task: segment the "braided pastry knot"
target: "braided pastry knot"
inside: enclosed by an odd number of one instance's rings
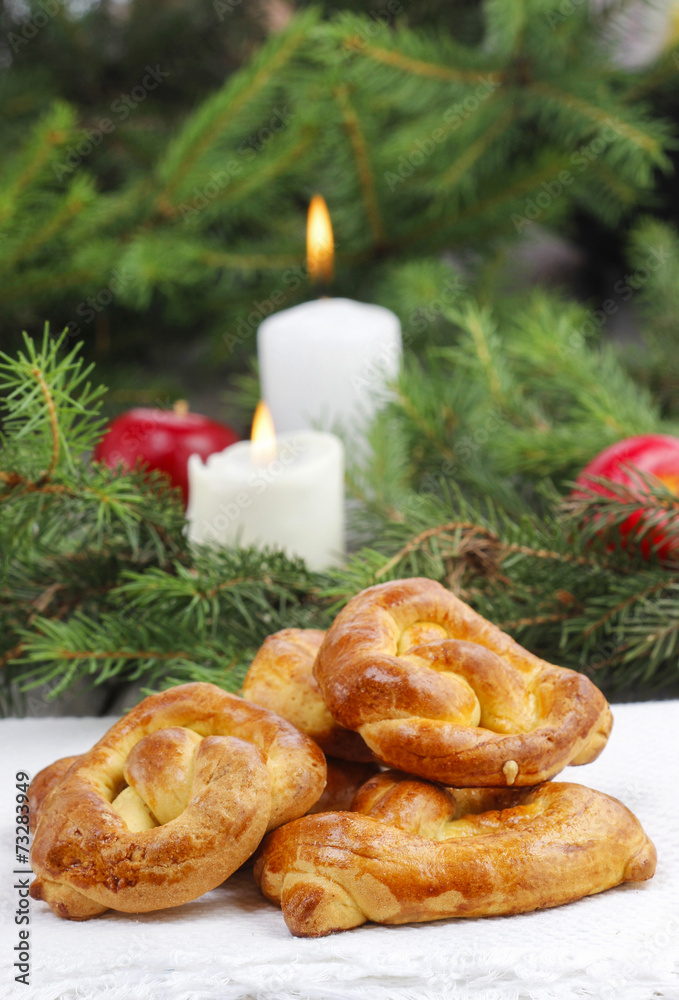
[[[244,679],[242,692],[245,699],[266,707],[291,722],[315,741],[327,755],[350,761],[368,762],[375,760],[372,753],[358,734],[342,727],[332,717],[324,701],[317,681],[313,673],[314,661],[326,633],[320,630],[288,628],[268,636],[254,658]]]
[[[381,761],[415,775],[456,786],[534,785],[552,777],[568,764],[583,764],[594,760],[605,746],[613,721],[605,697],[588,678],[577,672],[550,664],[529,652],[438,583],[414,577],[369,588],[352,599],[334,621],[319,650],[313,670],[331,714],[343,726],[357,732]]]
[[[36,877],[31,886],[32,897],[45,900],[59,916],[83,920],[110,908],[130,912],[142,912],[182,904],[219,885],[254,852],[266,831],[303,814],[320,797],[326,781],[323,752],[307,737],[272,713],[203,682],[183,685],[147,698],[116,724],[90,751],[74,759],[66,771],[60,761],[34,779],[33,801],[40,811],[30,857]]]
[[[533,789],[444,788],[391,770],[371,779],[358,792],[350,812],[329,812],[296,820],[268,835],[257,857],[254,873],[264,895],[281,906],[286,924],[295,936],[320,936],[372,921],[385,924],[428,921],[443,918],[511,914],[563,904],[628,881],[648,880],[655,872],[656,850],[634,815],[616,799],[577,784],[547,782]]]

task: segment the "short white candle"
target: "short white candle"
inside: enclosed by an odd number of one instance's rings
[[[241,545],[273,546],[284,550],[287,554],[304,558],[311,569],[320,570],[339,562],[344,550],[344,453],[342,444],[335,435],[314,431],[303,431],[276,437],[276,457],[258,464],[251,442],[243,441],[208,457],[204,464],[199,455],[192,455],[188,461],[189,499],[187,514],[189,539],[193,542],[227,547]]]
[[[316,426],[332,428],[338,425],[351,434],[363,431],[385,396],[385,386],[398,375],[402,353],[401,330],[397,316],[386,308],[342,298],[320,298],[274,314],[263,321],[258,330],[258,354],[262,395],[271,410],[277,430],[285,432]]]

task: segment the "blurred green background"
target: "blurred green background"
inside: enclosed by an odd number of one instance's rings
[[[29,677],[64,688],[76,680],[172,680],[210,676],[233,686],[264,636],[276,626],[326,626],[330,606],[389,574],[426,575],[445,583],[529,647],[635,697],[676,689],[679,583],[675,567],[621,544],[620,521],[640,509],[636,494],[574,512],[568,498],[574,478],[601,449],[629,436],[663,433],[676,437],[679,426],[679,244],[676,176],[679,105],[679,3],[672,0],[486,0],[482,3],[396,0],[295,4],[279,0],[2,0],[0,23],[0,331],[5,389],[1,606],[6,684]],[[296,561],[244,549],[195,557],[186,544],[182,509],[135,472],[120,478],[84,460],[100,431],[90,410],[72,397],[77,363],[58,358],[49,339],[31,358],[15,359],[23,329],[40,343],[45,322],[97,365],[92,380],[106,383],[105,417],[134,405],[170,406],[178,398],[246,433],[257,395],[256,330],[264,316],[318,295],[305,269],[305,212],[315,191],[326,197],[335,232],[336,268],[329,294],[385,304],[402,319],[405,351],[401,375],[365,440],[347,448],[353,548],[364,547],[332,578],[319,579]],[[644,529],[657,524],[679,542],[675,496],[657,488],[644,499]],[[35,377],[39,355],[66,423],[60,443]],[[609,518],[615,543],[595,545],[601,518]]]
[[[637,300],[629,306],[611,291],[629,268],[629,235],[642,215],[676,221],[677,13],[676,4],[550,2],[484,3],[390,0],[305,5],[279,0],[3,0],[0,17],[0,336],[4,350],[15,350],[22,328],[35,335],[48,319],[54,332],[68,325],[112,390],[107,404],[112,411],[136,403],[165,405],[186,395],[195,409],[247,423],[236,376],[251,369],[258,320],[273,308],[270,295],[282,289],[286,305],[315,295],[303,272],[305,211],[310,195],[319,189],[329,201],[338,249],[335,293],[387,304],[400,313],[412,345],[437,338],[436,322],[421,336],[412,312],[436,298],[448,270],[494,304],[537,282],[565,288],[595,309],[612,294],[618,305],[600,331],[635,349]],[[648,377],[663,398],[673,398],[675,378],[660,364]],[[621,125],[611,141],[599,140],[611,120]],[[572,176],[567,186],[557,180],[565,168]]]

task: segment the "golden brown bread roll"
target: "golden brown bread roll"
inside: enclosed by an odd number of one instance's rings
[[[256,655],[243,681],[243,697],[276,713],[291,722],[317,742],[325,753],[338,758],[353,761],[371,761],[375,758],[359,735],[340,726],[332,717],[324,701],[313,671],[315,657],[326,633],[320,630],[291,628],[282,630],[268,637]]]
[[[454,786],[531,786],[552,777],[568,764],[583,764],[595,759],[604,747],[613,722],[605,697],[585,675],[550,664],[529,652],[439,584],[429,579],[412,578],[370,587],[351,600],[334,621],[319,650],[313,671],[332,716],[342,725],[359,733],[380,761],[404,771]]]
[[[314,742],[278,716],[207,683],[191,683],[148,697],[110,729],[91,750],[77,759],[42,801],[30,859],[37,877],[30,888],[33,898],[45,900],[59,916],[84,920],[108,908],[130,912],[143,912],[186,903],[218,885],[252,854],[266,831],[304,813],[322,794],[326,773],[324,756]]]
[[[52,764],[42,769],[31,781],[28,792],[29,818],[29,825],[31,832],[35,831],[42,805],[52,790],[63,778],[75,761],[80,759],[79,755],[60,758]]]
[[[306,813],[311,814],[329,811],[342,811],[351,809],[354,798],[359,789],[372,777],[380,771],[379,767],[376,763],[346,761],[330,757],[326,759],[327,769],[327,778],[324,790],[318,801]]]
[[[327,813],[300,818],[276,830],[263,841],[253,872],[264,895],[281,906],[287,926],[295,936],[320,936],[372,921],[385,924],[428,921],[441,918],[512,914],[559,905],[605,890],[622,882],[649,879],[655,871],[656,851],[635,816],[615,799],[577,784],[549,782],[532,789],[449,789],[390,770],[372,779],[358,794],[353,806],[362,812]]]

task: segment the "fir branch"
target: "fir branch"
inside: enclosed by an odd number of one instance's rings
[[[634,184],[626,180],[618,174],[602,159],[598,159],[591,164],[591,171],[601,179],[605,187],[612,191],[620,205],[626,209],[632,207],[636,202],[638,195],[638,189]]]
[[[16,360],[0,351],[0,391],[5,390],[4,407],[6,411],[1,442],[4,454],[4,482],[13,486],[42,488],[61,464],[75,472],[75,455],[91,446],[100,432],[99,409],[104,387],[93,389],[87,380],[93,366],[87,366],[77,357],[79,345],[63,358],[59,356],[68,336],[66,331],[56,340],[51,340],[46,325],[41,346],[38,350],[31,339],[24,333],[25,352],[20,352]],[[50,457],[45,468],[35,473],[35,455],[25,462],[21,460],[28,450],[24,445],[30,442],[46,442]]]
[[[48,295],[66,290],[89,288],[95,285],[100,276],[90,268],[86,269],[74,269],[64,272],[51,273],[45,270],[44,265],[33,269],[27,269],[22,272],[20,285],[9,276],[2,288],[0,284],[0,302],[27,301],[34,297]]]
[[[305,41],[316,18],[315,12],[307,12],[297,16],[286,31],[273,39],[262,49],[253,65],[254,71],[228,82],[223,90],[212,97],[187,124],[166,159],[163,168],[163,185],[156,199],[156,204],[161,214],[173,213],[175,209],[174,202],[179,187],[224,130],[249,104],[256,100],[265,88],[275,79]]]
[[[136,677],[134,668],[142,661],[150,672],[177,665],[210,659],[211,653],[192,640],[189,649],[173,648],[171,629],[165,624],[141,623],[113,613],[104,613],[97,622],[77,612],[66,623],[40,617],[35,620],[31,629],[23,632],[23,650],[18,662],[24,665],[22,673],[22,689],[27,690],[40,684],[54,684],[52,696],[56,697],[64,691],[79,677],[90,677],[95,684],[101,684],[121,675]]]
[[[612,607],[607,609],[601,616],[587,626],[582,633],[583,640],[587,640],[611,621],[621,615],[625,611],[634,605],[643,602],[649,597],[667,588],[667,581],[664,579],[659,581],[655,580],[642,590],[627,596]]]
[[[335,88],[333,94],[340,107],[345,126],[356,158],[357,168],[367,216],[372,233],[374,242],[379,246],[384,242],[385,236],[383,223],[379,208],[373,171],[370,162],[368,146],[355,107],[350,99],[348,87],[344,85]]]
[[[568,612],[530,616],[496,623],[498,627],[504,630],[513,632],[518,631],[536,626],[559,624],[563,623],[574,617],[577,611],[568,611]]]
[[[282,271],[283,269],[300,265],[303,261],[303,257],[296,255],[253,253],[233,253],[216,249],[200,251],[200,261],[210,268],[224,268],[249,271],[264,270]]]
[[[677,386],[679,382],[679,352],[677,348],[677,311],[679,307],[679,237],[675,229],[656,219],[642,218],[632,230],[628,255],[632,271],[625,281],[629,288],[633,290],[639,303],[643,321],[641,328],[643,346],[638,349],[627,347],[624,357],[630,372],[652,390],[664,412],[670,417],[679,417]]]
[[[465,311],[458,314],[454,314],[460,325],[468,331],[482,369],[488,383],[491,397],[501,409],[507,408],[508,394],[503,384],[503,378],[493,357],[497,347],[497,340],[489,313],[482,313],[470,305]],[[491,353],[491,344],[494,340],[493,350]]]
[[[635,468],[625,470],[630,482],[618,483],[596,476],[587,477],[592,486],[578,488],[578,493],[564,503],[564,510],[575,520],[584,539],[589,542],[597,540],[602,544],[610,544],[612,540],[619,546],[623,544],[630,553],[639,555],[656,536],[657,540],[650,550],[662,548],[667,554],[665,558],[679,562],[679,496],[658,478],[644,474]],[[624,543],[620,538],[624,529]]]
[[[500,565],[509,554],[518,554],[534,558],[554,561],[575,563],[582,566],[595,565],[593,560],[566,552],[558,552],[547,549],[501,542],[497,533],[478,523],[457,521],[431,528],[416,535],[381,567],[374,574],[377,579],[391,573],[407,556],[428,544],[432,538],[443,539],[451,542],[451,555],[457,558],[464,549],[465,557],[472,551],[475,558],[479,558],[481,545],[474,549],[478,536],[482,536],[490,545],[484,545],[484,560],[489,564],[489,553],[494,548],[493,560],[496,565]],[[469,544],[474,539],[474,545]]]
[[[22,196],[37,182],[57,150],[68,141],[74,131],[75,117],[72,109],[62,102],[57,102],[38,123],[31,140],[13,165],[13,177],[11,171],[3,177],[2,192],[0,198],[0,225],[5,224],[15,213],[22,204]]]
[[[441,433],[442,429],[439,423],[434,419],[429,418],[422,413],[412,399],[400,386],[396,390],[398,402],[403,411],[413,422],[417,428],[437,451],[442,459],[455,462],[455,452],[450,447]]]
[[[476,139],[465,149],[437,179],[437,183],[443,191],[456,185],[459,181],[481,158],[499,135],[505,132],[516,116],[515,110],[510,106]]]
[[[233,210],[238,203],[245,200],[257,191],[266,190],[280,177],[285,175],[292,167],[300,162],[312,146],[316,138],[316,132],[311,128],[306,126],[301,135],[294,134],[291,142],[279,143],[275,155],[271,155],[258,170],[249,172],[244,178],[225,187],[213,197],[206,211],[201,214],[200,219],[202,225],[212,220],[215,214],[219,212],[222,204],[227,203],[229,210]],[[168,207],[165,214],[168,218],[176,215],[180,209]]]
[[[49,466],[46,472],[45,477],[49,479],[55,471],[59,460],[60,448],[60,438],[58,420],[55,402],[48,385],[41,370],[37,367],[33,369],[32,373],[37,379],[47,407],[52,435],[52,454]],[[3,472],[3,478],[7,477],[7,473]]]
[[[570,163],[570,154],[550,150],[537,163],[516,170],[513,176],[503,178],[502,184],[495,185],[482,196],[460,209],[456,204],[452,211],[441,214],[434,230],[430,220],[411,228],[395,245],[400,246],[427,237],[430,252],[434,249],[441,249],[449,243],[451,230],[463,233],[472,232],[470,222],[478,227],[484,218],[493,217],[494,213],[501,212],[508,220],[512,210],[519,211],[522,207],[520,200],[538,190],[543,183],[554,180]],[[547,219],[553,211],[558,211],[557,201],[544,210]]]
[[[486,252],[490,240],[529,223],[512,219],[540,189],[570,167],[579,143],[591,141],[608,119],[621,125],[619,137],[543,211],[542,222],[560,226],[578,208],[611,225],[648,190],[672,140],[667,127],[627,94],[632,75],[609,66],[598,47],[597,20],[577,11],[551,31],[546,18],[557,3],[528,0],[517,5],[489,4],[479,16],[477,43],[457,41],[452,32],[429,33],[395,25],[380,29],[373,19],[347,14],[324,23],[314,11],[300,15],[192,113],[169,143],[144,154],[143,168],[108,170],[117,155],[103,146],[87,167],[122,180],[113,191],[85,190],[80,210],[74,182],[57,177],[83,177],[81,164],[59,163],[54,153],[72,139],[77,115],[66,109],[36,125],[33,136],[3,169],[0,214],[7,213],[3,235],[6,262],[0,283],[0,300],[9,306],[7,324],[21,311],[58,308],[65,319],[91,293],[106,287],[120,263],[134,275],[117,294],[119,307],[147,311],[156,295],[171,322],[187,323],[199,299],[205,327],[221,333],[226,308],[228,322],[238,322],[240,309],[268,283],[258,272],[302,246],[301,201],[312,187],[325,189],[342,247],[338,292],[357,286],[371,293],[386,255],[397,261],[425,244],[428,253],[467,243]],[[291,112],[290,121],[272,143],[258,140],[278,100]],[[229,247],[220,276],[214,273],[215,240]],[[237,173],[222,184],[213,183],[212,173],[233,164]],[[130,126],[120,124],[115,144],[130,144]],[[346,143],[335,142],[338,129],[349,135]],[[243,148],[257,155],[240,160]]]
[[[96,678],[97,683],[117,677],[158,683],[161,674],[171,670],[174,677],[210,679],[232,690],[237,690],[252,655],[269,632],[294,624],[329,622],[320,593],[328,578],[309,572],[300,560],[290,560],[281,553],[246,549],[229,551],[196,550],[191,566],[176,561],[170,568],[149,567],[143,572],[125,572],[122,584],[110,592],[110,609],[94,619],[78,611],[65,623],[38,616],[21,634],[23,646],[19,662],[25,665],[24,682],[28,685],[58,681],[57,690],[62,691],[84,672]]]
[[[3,265],[8,271],[19,262],[32,255],[39,249],[52,241],[58,233],[68,226],[73,220],[94,197],[94,192],[91,182],[86,178],[78,178],[70,187],[63,203],[57,203],[52,213],[48,215],[40,226],[14,247],[10,248],[3,261]]]
[[[561,171],[567,168],[570,162],[570,155],[550,151],[551,155],[547,155],[527,172],[519,172],[514,180],[510,179],[510,183],[502,186],[474,205],[470,206],[460,214],[460,220],[466,222],[483,214],[496,209],[498,205],[513,203],[537,190],[543,182],[548,182],[558,176]]]
[[[395,49],[391,50],[365,42],[361,35],[350,35],[343,38],[343,44],[348,51],[358,54],[368,59],[413,75],[453,82],[477,83],[487,81],[502,83],[503,75],[496,71],[479,71],[428,62],[410,57]]]
[[[534,81],[529,84],[529,89],[541,96],[562,105],[576,112],[597,127],[611,126],[611,114],[609,109],[598,105],[579,96],[544,81]],[[656,164],[668,167],[669,163],[660,142],[656,136],[616,117],[614,124],[615,130],[634,145],[645,151]]]

